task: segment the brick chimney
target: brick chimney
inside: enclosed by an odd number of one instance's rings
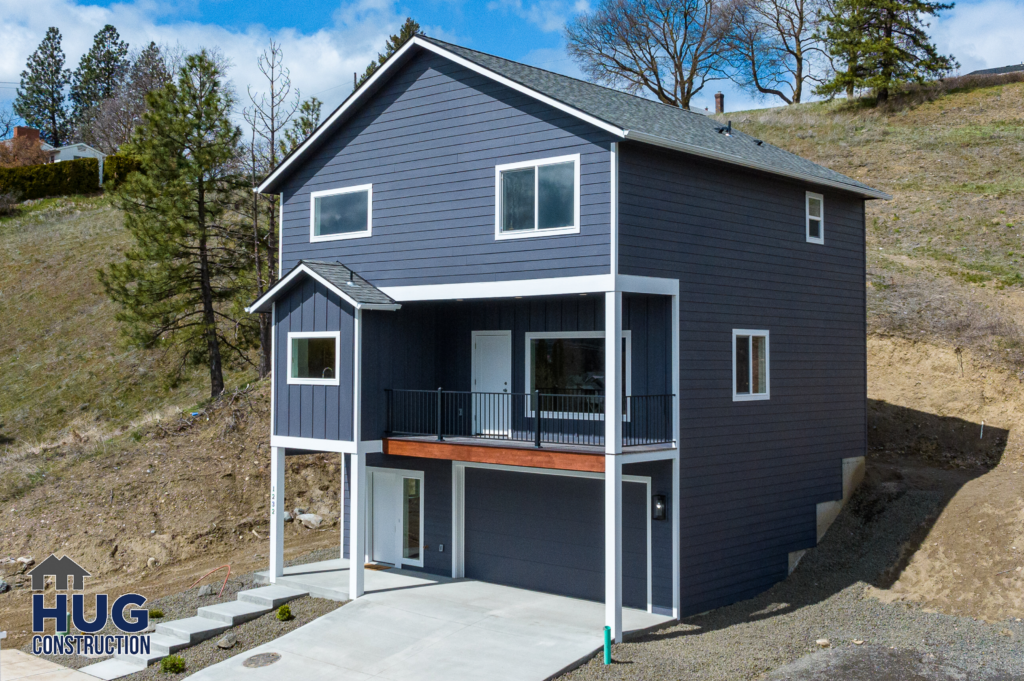
[[[724,96],[722,92],[717,92],[715,95],[715,113],[718,114],[724,113]]]
[[[19,126],[14,127],[14,139],[25,138],[34,141],[39,141],[40,137],[40,132],[37,130],[29,127]]]

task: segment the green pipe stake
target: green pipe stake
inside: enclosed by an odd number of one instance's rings
[[[57,634],[61,636],[66,636],[70,631],[71,618],[71,614],[67,613],[66,617],[65,628],[61,631]]]
[[[611,630],[609,626],[604,626],[604,665],[610,665],[612,661],[611,654]]]

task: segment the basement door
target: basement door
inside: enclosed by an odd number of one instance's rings
[[[370,503],[371,512],[368,520],[369,548],[368,554],[373,562],[385,563],[399,567],[406,565],[423,567],[423,472],[367,467],[371,486]]]

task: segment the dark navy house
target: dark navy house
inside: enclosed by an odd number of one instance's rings
[[[281,280],[249,310],[273,314],[271,578],[281,575],[284,456],[314,452],[340,452],[343,461],[344,557],[351,557],[349,595],[361,596],[365,561],[602,601],[618,640],[623,606],[682,617],[751,596],[786,576],[804,550],[814,546],[858,478],[866,448],[865,201],[886,194],[697,114],[418,35],[391,58],[266,179],[258,191],[281,195]]]

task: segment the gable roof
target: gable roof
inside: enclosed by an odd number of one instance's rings
[[[976,70],[965,75],[999,75],[1016,72],[1024,71],[1024,63],[1017,64],[1000,67]]]
[[[725,126],[708,116],[547,71],[417,34],[401,48],[315,130],[306,141],[285,158],[256,190],[272,194],[297,161],[317,145],[325,134],[341,125],[405,63],[417,52],[427,50],[577,117],[620,138],[673,149],[723,162],[852,192],[867,198],[890,199],[890,195],[734,129],[725,135]]]
[[[333,262],[310,260],[302,260],[273,287],[245,310],[250,313],[270,311],[272,302],[289,289],[301,275],[309,276],[325,286],[334,293],[357,309],[396,310],[402,306],[362,277],[339,262]]]

